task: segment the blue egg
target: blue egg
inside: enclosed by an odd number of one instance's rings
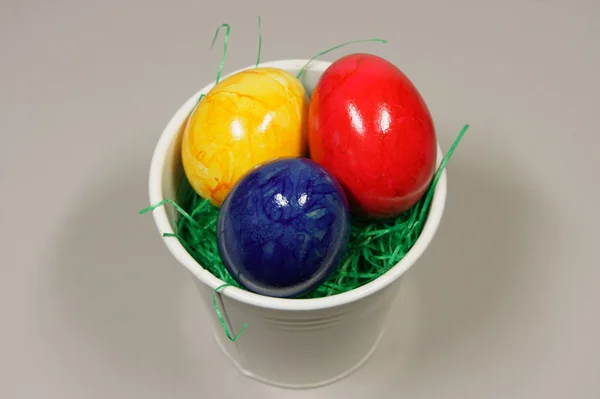
[[[341,185],[324,169],[313,161],[303,158],[283,158],[263,164],[250,171],[232,189],[221,206],[217,224],[217,243],[224,265],[234,279],[243,287],[249,291],[267,296],[287,298],[300,296],[313,290],[327,280],[336,270],[346,251],[350,234],[350,220],[348,202]]]

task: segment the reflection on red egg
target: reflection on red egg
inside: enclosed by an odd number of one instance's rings
[[[408,78],[395,66],[383,58],[368,54],[352,54],[337,60],[324,72],[312,95],[309,111],[309,138],[310,157],[334,175],[346,190],[354,212],[374,218],[384,218],[396,216],[414,205],[426,191],[435,172],[436,156],[436,137],[434,125],[428,109],[420,94]]]

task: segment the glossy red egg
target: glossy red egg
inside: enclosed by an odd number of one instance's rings
[[[344,188],[351,203],[353,212],[373,218],[386,218],[396,216],[412,207],[425,193],[435,172],[437,147],[435,129],[428,107],[412,82],[395,65],[380,57],[368,54],[352,54],[336,60],[322,75],[313,92],[309,108],[309,146],[311,158],[335,176]]]

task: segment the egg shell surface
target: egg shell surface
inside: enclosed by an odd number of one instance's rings
[[[233,188],[220,209],[217,225],[217,243],[224,265],[234,279],[243,287],[252,292],[273,297],[297,297],[314,289],[327,280],[337,269],[346,251],[350,235],[350,216],[347,199],[341,186],[326,170],[311,160],[304,158],[292,158],[272,161],[254,169]]]
[[[220,206],[226,196],[239,179],[253,167],[266,161],[281,157],[297,157],[307,154],[307,130],[308,96],[301,82],[293,75],[280,69],[269,67],[260,67],[240,72],[226,78],[215,85],[200,102],[189,117],[182,139],[182,162],[186,176],[194,190],[204,199],[209,199],[213,205]]]
[[[431,182],[435,169],[437,149],[435,129],[428,107],[414,85],[395,65],[380,57],[368,54],[351,54],[333,62],[320,78],[312,95],[309,111],[309,130],[308,134],[310,157],[334,175],[346,190],[353,212],[375,218],[388,218],[396,216],[412,207],[423,195]]]

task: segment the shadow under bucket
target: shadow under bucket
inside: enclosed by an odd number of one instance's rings
[[[242,336],[234,342],[225,334],[220,320],[213,308],[213,292],[225,283],[203,268],[185,249],[176,237],[164,237],[164,243],[178,262],[191,272],[203,302],[213,316],[210,321],[217,344],[243,374],[271,385],[290,388],[310,388],[328,384],[347,376],[366,362],[377,347],[383,335],[390,308],[397,293],[404,273],[419,259],[431,242],[441,221],[445,206],[447,186],[447,172],[443,171],[436,185],[427,218],[420,236],[405,257],[386,273],[368,284],[344,293],[321,298],[307,299],[283,299],[258,295],[229,285],[215,294],[224,321],[234,336],[247,323]],[[152,159],[149,182],[150,203],[155,204],[167,199],[175,199],[181,182],[184,177],[180,151],[184,123],[195,106],[200,95],[208,93],[216,83],[213,82],[191,97],[175,114],[161,135]],[[178,215],[172,207],[157,207],[152,211],[159,233],[175,233]],[[322,74],[331,63],[323,61],[313,61],[304,72],[301,81],[310,95]],[[296,75],[309,60],[282,60],[260,64],[260,66],[279,68]],[[437,165],[439,166],[443,157],[438,144]],[[249,66],[228,75],[253,68]]]

